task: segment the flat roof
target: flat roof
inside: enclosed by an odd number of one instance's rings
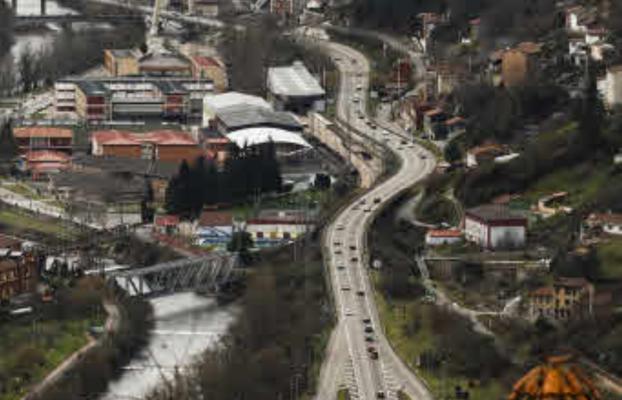
[[[268,88],[273,93],[279,95],[295,97],[316,96],[323,96],[325,92],[316,79],[311,74],[302,62],[294,62],[291,66],[275,67],[268,68]]]
[[[17,127],[13,129],[13,133],[14,137],[19,138],[26,138],[35,137],[42,138],[46,137],[53,138],[73,138],[73,130],[66,128],[55,127],[35,126],[29,126],[25,127]]]
[[[205,96],[203,102],[204,107],[209,108],[216,113],[220,110],[229,107],[239,105],[251,105],[256,107],[260,107],[268,109],[272,108],[270,104],[264,99],[258,96],[256,96],[238,92],[228,92],[226,93]]]

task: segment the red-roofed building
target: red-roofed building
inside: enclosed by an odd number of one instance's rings
[[[449,244],[457,243],[462,241],[463,237],[462,232],[458,229],[446,229],[442,230],[438,229],[431,229],[427,231],[425,241],[426,245],[431,246],[435,246]]]
[[[199,55],[191,56],[192,69],[192,73],[195,78],[205,78],[210,79],[213,81],[215,92],[223,92],[227,90],[228,86],[228,78],[226,66],[222,61],[214,57],[210,57]]]
[[[93,133],[91,138],[93,155],[151,159],[168,162],[179,162],[183,160],[192,161],[203,154],[196,140],[184,132],[169,130],[162,130],[143,133],[136,133],[124,131],[111,130],[107,131],[98,131]]]
[[[69,155],[68,154],[56,151],[43,150],[39,151],[34,151],[26,153],[23,157],[24,162],[23,167],[25,171],[30,173],[33,180],[41,179],[51,173],[55,173],[69,169],[71,162]]]
[[[17,127],[13,129],[13,135],[21,153],[38,150],[48,150],[61,151],[71,153],[73,141],[73,131],[67,128],[36,126],[29,126],[27,127]]]
[[[180,221],[179,216],[175,215],[166,214],[164,215],[156,215],[154,219],[154,231],[159,233],[168,235],[173,234],[177,232]]]

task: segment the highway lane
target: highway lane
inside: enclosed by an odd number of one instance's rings
[[[362,134],[367,140],[383,143],[394,153],[400,162],[399,171],[343,209],[325,232],[325,249],[329,254],[329,267],[338,317],[338,323],[329,346],[319,383],[317,399],[325,400],[335,398],[339,387],[347,387],[353,399],[397,398],[397,391],[401,389],[415,399],[430,400],[431,396],[425,386],[405,365],[393,351],[383,333],[373,295],[373,290],[368,273],[369,262],[366,245],[368,227],[379,210],[392,198],[426,176],[433,170],[435,163],[433,156],[410,140],[393,132],[378,127],[366,116],[366,96],[369,86],[369,63],[363,55],[348,47],[334,43],[322,42],[337,64],[342,76],[337,107],[338,116],[356,129],[355,135]],[[378,359],[373,359],[367,347],[376,348]],[[339,378],[334,375],[342,371]]]

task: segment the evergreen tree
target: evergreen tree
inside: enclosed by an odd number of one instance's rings
[[[178,174],[171,179],[166,191],[166,203],[165,207],[167,211],[172,214],[176,214],[183,218],[190,218],[194,216],[194,211],[192,197],[192,180],[190,168],[186,160],[184,160],[181,165]]]
[[[18,148],[13,135],[12,130],[12,122],[13,121],[9,120],[3,124],[0,130],[0,167],[3,173],[7,173],[10,171],[14,161],[18,154]]]
[[[204,202],[209,205],[214,205],[221,201],[221,187],[219,178],[219,174],[214,162],[210,161],[208,164],[206,173],[205,186],[206,188]]]
[[[191,169],[189,187],[190,185],[189,194],[189,201],[191,205],[193,215],[199,215],[206,201],[207,195],[207,189],[206,185],[207,181],[207,167],[205,158],[201,155],[196,161]]]
[[[273,141],[271,140],[262,147],[261,162],[262,179],[261,190],[263,192],[277,192],[281,190],[282,180],[280,169],[276,154],[276,147]]]
[[[594,68],[590,66],[585,87],[584,93],[578,113],[579,145],[584,151],[595,150],[602,142],[602,134],[605,116],[604,108],[597,88],[596,78]]]

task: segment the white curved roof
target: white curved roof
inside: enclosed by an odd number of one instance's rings
[[[275,143],[295,144],[304,147],[311,148],[312,146],[300,135],[296,133],[281,129],[268,127],[255,127],[235,131],[227,135],[228,139],[235,143],[238,147],[242,148],[246,145],[251,146],[266,143],[271,140]]]
[[[271,105],[267,101],[260,97],[238,92],[229,92],[225,93],[212,95],[207,95],[203,100],[203,105],[212,109],[215,113],[222,109],[233,106],[247,105],[270,109]]]

